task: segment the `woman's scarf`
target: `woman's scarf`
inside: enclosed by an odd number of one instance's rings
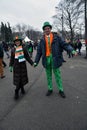
[[[22,45],[18,46],[16,46],[15,55],[15,59],[18,59],[19,62],[24,62],[25,61],[23,49]]]

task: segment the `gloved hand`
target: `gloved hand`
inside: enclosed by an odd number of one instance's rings
[[[37,65],[37,63],[34,63],[33,66],[36,67]]]
[[[31,52],[32,52],[32,48],[29,48],[28,51]]]
[[[77,53],[74,49],[71,53],[76,56],[77,54]]]
[[[13,71],[13,67],[11,65],[9,68],[10,73],[11,72]]]

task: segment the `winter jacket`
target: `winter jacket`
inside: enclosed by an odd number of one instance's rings
[[[0,42],[0,58],[3,58],[4,55],[3,48],[2,44]]]
[[[63,50],[67,51],[68,52],[72,52],[73,50],[73,48],[64,41],[60,38],[62,37],[60,37],[56,34],[57,35],[53,34],[54,35],[52,45],[52,51],[53,65],[54,68],[59,68],[62,64],[62,54]],[[42,58],[42,64],[45,69],[47,67],[46,62],[46,48],[45,39],[43,35],[42,40],[41,38],[39,45],[38,43],[36,58],[35,59],[35,63],[37,63],[38,64],[40,60],[41,56]]]

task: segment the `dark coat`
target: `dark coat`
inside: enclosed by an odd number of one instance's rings
[[[13,66],[13,84],[17,86],[20,84],[21,81],[21,85],[24,85],[28,83],[28,77],[27,72],[26,61],[22,62],[19,63],[17,58],[16,60],[15,57],[15,48],[12,48],[11,52],[11,56],[9,66]],[[27,52],[25,47],[23,47],[24,55],[25,59],[32,65],[33,65],[33,61],[31,60],[29,54],[28,56],[28,52]]]
[[[77,45],[78,49],[81,49],[82,45],[81,41],[78,41]]]
[[[8,44],[3,41],[2,44],[3,44],[3,48],[5,52],[9,51],[8,48]]]
[[[61,39],[61,36],[60,38],[57,34],[55,35],[54,36],[52,44],[52,51],[53,65],[54,68],[59,68],[62,64],[62,54],[63,50],[66,50],[68,52],[72,52],[73,50],[73,48],[66,43],[66,42]],[[44,68],[48,67],[46,65],[46,47],[45,38],[43,37],[40,41],[39,45],[38,43],[36,58],[35,59],[35,63],[37,63],[38,64],[41,57],[42,55],[42,64],[44,67]]]
[[[0,58],[3,58],[4,55],[3,48],[2,44],[0,42]]]

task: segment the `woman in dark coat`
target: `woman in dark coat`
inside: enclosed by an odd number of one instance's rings
[[[28,53],[24,45],[22,45],[22,39],[17,37],[16,37],[14,41],[15,45],[12,49],[11,52],[11,56],[9,66],[10,71],[11,73],[13,69],[13,83],[16,87],[15,92],[15,99],[18,99],[19,97],[19,90],[21,89],[22,94],[26,93],[25,92],[24,87],[24,85],[28,83],[28,77],[27,73],[26,60],[32,65],[33,65],[33,62],[28,54]]]

